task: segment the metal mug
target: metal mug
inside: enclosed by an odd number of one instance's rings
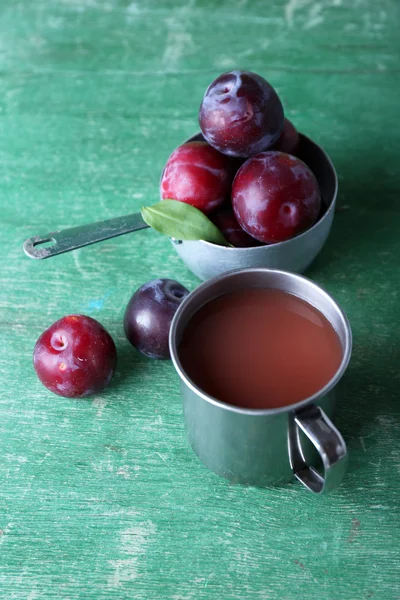
[[[288,272],[261,268],[232,271],[204,282],[186,297],[178,309],[171,325],[169,342],[172,361],[180,379],[185,425],[190,445],[204,464],[216,473],[236,483],[264,486],[279,485],[291,481],[294,476],[310,490],[316,493],[325,493],[333,490],[340,484],[346,469],[347,457],[346,445],[340,433],[330,420],[341,393],[339,384],[350,360],[352,341],[350,325],[342,309],[323,289],[307,278]],[[278,408],[261,410],[242,408],[226,404],[206,394],[187,375],[183,369],[179,357],[179,345],[182,334],[190,319],[199,308],[212,299],[229,292],[253,287],[276,289],[298,296],[319,310],[329,321],[336,331],[342,345],[342,361],[335,375],[318,393],[295,404]],[[319,456],[322,461],[323,476],[314,467]]]

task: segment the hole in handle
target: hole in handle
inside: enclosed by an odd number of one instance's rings
[[[33,242],[32,246],[35,247],[40,246],[43,248],[48,248],[53,246],[57,243],[55,239],[51,237],[48,238]]]
[[[345,442],[338,430],[319,406],[312,404],[292,415],[292,419],[289,423],[289,455],[294,474],[299,481],[312,492],[319,494],[332,491],[340,485],[346,469],[347,459],[347,451]],[[307,436],[318,452],[323,465],[323,476],[312,466],[307,464],[301,445],[300,430]]]

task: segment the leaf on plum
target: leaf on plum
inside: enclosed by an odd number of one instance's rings
[[[218,245],[227,246],[232,246],[225,239],[221,232],[210,220],[206,215],[196,208],[189,204],[171,199],[167,199],[147,207],[142,207],[141,212],[143,220],[151,227],[160,233],[179,240],[204,240]]]

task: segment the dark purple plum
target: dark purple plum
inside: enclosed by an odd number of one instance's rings
[[[232,209],[230,207],[222,208],[209,217],[221,232],[226,240],[235,247],[252,247],[260,245],[260,242],[259,242],[245,232],[239,224]]]
[[[271,149],[282,152],[295,155],[299,145],[299,134],[297,130],[291,121],[285,118],[284,123],[283,130],[279,138],[275,143]]]
[[[35,370],[43,385],[56,394],[66,397],[83,397],[97,393],[107,386],[111,379],[115,370],[117,354],[114,342],[110,335],[99,322],[90,317],[81,315],[69,315],[55,322],[41,334],[36,343],[33,357]]]
[[[169,279],[155,279],[144,284],[133,294],[126,308],[124,319],[124,328],[125,334],[130,343],[139,351],[150,358],[159,359],[166,359],[170,358],[168,339],[170,327],[173,317],[182,300],[186,297],[189,292],[186,288],[176,281]]]
[[[256,239],[265,243],[273,243],[285,241],[297,235],[312,226],[318,218],[321,206],[320,192],[317,181],[311,170],[299,159],[291,155],[275,151],[261,153],[247,160],[237,173],[232,186],[232,204],[235,215],[242,228],[250,235]]]
[[[279,137],[282,131],[284,117],[282,104],[274,88],[265,80],[255,73],[243,71],[232,71],[221,75],[210,84],[205,93],[199,112],[199,122],[204,137],[214,148],[227,155],[238,157],[247,157],[258,153],[269,148]]]

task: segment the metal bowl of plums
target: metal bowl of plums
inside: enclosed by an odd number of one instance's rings
[[[201,131],[172,152],[161,174],[160,188],[162,217],[154,222],[147,216],[152,212],[144,209],[139,213],[31,238],[24,243],[25,254],[33,258],[45,258],[150,226],[169,237],[173,247],[184,263],[198,278],[205,280],[231,270],[255,267],[264,267],[302,273],[312,263],[322,248],[329,234],[334,216],[338,183],[334,166],[322,148],[302,133],[286,118],[278,94],[266,80],[252,72],[232,71],[221,75],[207,88],[200,106],[199,119]],[[182,231],[192,231],[189,224],[194,212],[195,221],[200,212],[203,220],[218,230],[222,244],[199,234],[178,235]],[[191,211],[174,213],[174,220],[164,216],[177,202],[189,206]],[[180,218],[188,227],[173,227]]]

